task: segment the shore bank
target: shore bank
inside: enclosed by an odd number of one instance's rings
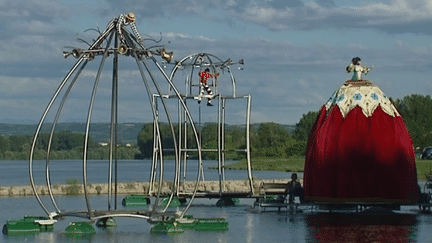
[[[117,194],[148,194],[149,182],[128,182],[126,183],[118,183],[117,190]],[[55,195],[80,195],[84,194],[83,184],[75,183],[73,184],[58,184],[52,185],[52,193]],[[34,196],[31,186],[2,186],[0,189],[0,196]],[[249,180],[229,180],[225,182],[226,190],[230,192],[249,191]],[[108,194],[108,183],[92,183],[87,185],[87,194]],[[219,191],[219,181],[206,181],[204,182],[200,182],[198,188],[199,191]],[[289,179],[283,180],[271,179],[273,180],[258,180],[253,182],[255,191],[258,192],[261,182],[268,182],[287,183]],[[196,181],[186,181],[185,183],[181,182],[181,186],[186,191],[192,191],[195,186]],[[48,189],[46,185],[37,185],[36,190],[39,195],[48,195]],[[171,192],[173,182],[164,182],[162,188],[162,192],[167,193]],[[114,184],[112,187],[114,193]],[[299,181],[303,184],[302,180]]]

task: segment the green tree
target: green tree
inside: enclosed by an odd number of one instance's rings
[[[30,146],[32,137],[30,136],[11,136],[9,137],[10,143],[10,150],[14,152],[22,152],[24,148],[25,144],[26,145]]]
[[[153,154],[153,139],[154,135],[153,123],[146,123],[140,131],[137,137],[137,144],[141,153],[141,158],[151,158]],[[162,146],[163,151],[165,155],[173,154],[174,144],[174,140],[171,129],[169,124],[165,123],[160,123],[159,126],[160,133]],[[176,135],[177,133],[177,125],[174,128]]]
[[[293,137],[298,141],[307,141],[312,128],[314,124],[318,114],[318,112],[314,111],[310,111],[306,114],[303,114],[302,118],[300,120],[296,125],[296,127],[293,133]]]
[[[244,150],[246,147],[246,129],[244,126],[232,125],[226,129],[225,136],[225,149],[228,150]],[[240,159],[245,158],[245,152],[228,152],[227,157],[227,159]]]
[[[7,151],[10,151],[10,139],[8,139],[8,138],[4,136],[0,136],[0,153],[3,153]]]
[[[400,112],[404,120],[412,140],[415,147],[423,147],[432,145],[432,101],[431,96],[427,95],[411,94],[413,95],[406,96],[401,99],[397,99],[394,103]]]
[[[146,123],[148,124],[144,124],[137,136],[137,144],[141,153],[141,157],[144,158],[148,158],[152,157],[153,153],[153,124],[151,123]]]
[[[218,124],[216,123],[205,123],[203,127],[199,130],[200,135],[201,143],[203,149],[217,149],[218,147]],[[209,151],[202,153],[204,159],[217,159],[218,157],[218,153],[213,151],[207,152]]]
[[[301,156],[305,155],[306,151],[307,143],[304,141],[300,141],[293,143],[291,146],[287,147],[285,152],[288,157],[298,155],[296,156]]]
[[[200,136],[202,141],[203,147],[207,147],[204,145],[209,145],[212,146],[207,148],[213,148],[213,149],[217,147],[218,129],[218,124],[216,123],[205,123],[204,127],[202,128],[200,132]]]
[[[226,126],[225,131],[225,143],[226,159],[231,159],[241,156],[233,150],[239,149],[243,149],[246,147],[245,138],[245,132],[237,126]],[[153,154],[153,123],[147,123],[142,128],[137,137],[137,145],[141,154],[136,158],[150,158]],[[202,149],[218,149],[218,123],[205,123],[202,128],[198,128],[198,136],[201,141]],[[160,126],[163,149],[172,151],[174,147],[173,139],[171,133],[171,131],[168,124],[161,123]],[[187,127],[187,147],[192,149],[197,147],[195,137],[190,126]],[[204,159],[217,159],[218,155],[217,152],[211,151],[206,151],[202,153]],[[176,123],[174,127],[176,134],[178,134],[178,126]],[[195,156],[198,154],[194,152],[189,152],[189,156]],[[170,153],[164,152],[165,155]]]
[[[82,156],[84,136],[85,134],[67,131],[61,131],[54,134],[50,148],[51,150],[50,157],[53,159],[80,159]],[[30,149],[33,137],[28,135],[22,136],[0,137],[0,153],[2,159],[28,159]],[[35,159],[45,159],[50,137],[50,133],[40,133],[36,142],[34,156]],[[98,149],[98,145],[90,136],[88,146],[90,151]]]
[[[56,138],[57,145],[54,150],[70,150],[76,147],[82,146],[84,142],[84,134],[80,133],[76,133],[69,131],[62,131],[57,134],[56,133],[57,140]],[[96,143],[94,143],[90,136],[89,140],[89,147],[96,147]]]
[[[252,149],[254,156],[279,157],[285,157],[286,155],[285,151],[287,146],[290,146],[293,141],[287,129],[285,129],[282,125],[272,122],[268,122],[264,123],[261,123],[252,138]]]

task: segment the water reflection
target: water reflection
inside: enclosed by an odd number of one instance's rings
[[[246,243],[251,243],[253,242],[255,229],[254,228],[254,220],[253,215],[249,214],[246,214],[245,233],[246,231]]]
[[[416,238],[416,234],[415,230],[418,223],[415,215],[407,214],[373,215],[352,214],[334,213],[319,213],[306,215],[307,232],[307,241],[310,242],[411,242]]]

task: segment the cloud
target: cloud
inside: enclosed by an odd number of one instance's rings
[[[18,63],[22,65],[28,64],[30,66],[35,63],[46,63],[61,57],[61,48],[68,38],[73,38],[74,33],[70,33],[58,25],[58,21],[62,20],[66,20],[71,17],[70,10],[70,6],[54,0],[18,0],[16,1],[0,1],[0,20],[2,23],[0,30],[0,63],[4,66]],[[24,72],[17,69],[15,65],[14,72]],[[13,72],[8,72],[1,74],[7,75]]]
[[[301,7],[283,9],[261,6],[255,6],[247,8],[241,16],[242,19],[262,25],[273,30],[287,30],[291,29],[308,30],[327,28],[365,28],[378,29],[386,32],[399,33],[432,33],[428,28],[424,28],[426,23],[430,23],[432,19],[430,2],[418,0],[415,5],[406,0],[394,0],[389,3],[374,3],[364,4],[357,6],[343,6],[337,7],[330,2],[326,6],[322,1],[309,3]],[[417,28],[406,28],[411,27],[418,26]]]
[[[315,2],[320,6],[328,8],[335,8],[336,6],[335,2],[332,0],[316,0]]]
[[[432,21],[432,3],[428,0],[392,0],[388,2],[361,3],[356,6],[338,6],[333,0],[318,0],[314,2],[304,3],[299,0],[294,1],[272,0],[263,1],[241,0],[184,0],[174,1],[174,0],[159,2],[146,0],[142,1],[129,0],[124,2],[120,2],[113,0],[106,1],[111,5],[111,9],[127,10],[130,5],[136,6],[134,11],[144,18],[152,19],[156,18],[169,20],[177,16],[195,16],[216,22],[222,22],[228,25],[236,22],[235,20],[257,24],[269,29],[278,31],[285,30],[313,30],[325,28],[363,28],[375,29],[390,33],[411,33],[432,34],[432,30],[428,27]]]
[[[216,41],[214,40],[216,39],[201,35],[190,36],[192,35],[185,33],[167,32],[162,35],[168,38],[172,38],[189,39],[194,39],[206,41]],[[154,33],[149,34],[155,36],[156,34]]]
[[[156,21],[166,23],[161,43],[144,42],[149,46],[161,44],[174,53],[175,61],[188,55],[201,52],[211,53],[224,60],[231,58],[235,61],[245,59],[244,71],[240,71],[234,66],[232,70],[237,82],[237,95],[252,94],[253,122],[270,121],[295,124],[303,113],[319,108],[342,82],[351,76],[343,71],[353,56],[360,56],[366,65],[375,65],[374,69],[367,77],[384,85],[384,91],[391,96],[401,97],[405,94],[430,92],[430,84],[423,81],[429,78],[428,71],[432,66],[432,45],[426,43],[418,44],[403,36],[395,36],[383,47],[361,39],[351,42],[324,42],[307,40],[304,44],[280,34],[292,29],[303,30],[295,34],[307,33],[311,30],[318,30],[343,27],[349,29],[371,28],[394,33],[406,32],[427,33],[429,29],[428,5],[426,1],[393,1],[386,3],[364,3],[353,7],[337,5],[338,1],[320,0],[313,2],[289,1],[217,0],[144,1],[128,0],[121,2],[109,0],[110,6],[89,7],[79,13],[85,23],[77,36],[90,42],[97,37],[97,32],[81,32],[96,25],[97,21],[90,21],[87,16],[94,18],[92,10],[106,15],[97,17],[103,27],[112,18],[123,12],[129,12],[132,5],[141,22]],[[18,120],[38,119],[54,91],[77,59],[70,57],[64,60],[62,52],[64,46],[87,47],[82,43],[76,42],[76,29],[57,23],[70,20],[71,7],[51,0],[31,0],[27,6],[23,1],[17,3],[2,1],[0,5],[0,19],[4,24],[0,26],[0,84],[2,88],[0,95],[0,112]],[[148,97],[135,62],[129,57],[121,56],[119,80],[122,116],[128,119],[151,119]],[[100,56],[90,62],[74,88],[65,110],[70,112],[61,119],[78,119],[86,115],[89,99],[98,67],[100,63]],[[98,92],[98,108],[110,103],[112,66],[111,55],[105,66]],[[216,33],[193,32],[193,28],[178,29],[166,27],[173,21],[180,21],[191,16],[195,20],[206,21],[206,25],[213,24],[210,29]],[[263,26],[266,30],[260,28],[251,35],[241,36],[241,30],[236,37],[222,34],[227,26],[232,29],[241,26],[255,30],[257,25]],[[168,91],[167,82],[149,60],[156,78],[161,84],[163,92]],[[243,123],[244,106],[233,105],[235,117],[229,117]],[[179,79],[176,84],[183,89],[189,70],[182,70],[176,74]],[[107,117],[102,108],[94,114],[100,119]],[[372,38],[384,38],[374,31]],[[149,33],[158,40],[160,33]],[[172,67],[170,63],[165,70],[169,73]],[[398,30],[402,26],[410,30]],[[80,115],[73,118],[78,110]]]

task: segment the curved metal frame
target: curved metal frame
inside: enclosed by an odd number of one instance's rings
[[[231,59],[224,61],[216,56],[208,53],[196,53],[187,56],[178,61],[173,68],[170,75],[169,80],[174,81],[174,76],[179,69],[186,66],[191,69],[189,74],[186,75],[185,89],[186,93],[180,99],[176,95],[172,95],[170,92],[164,96],[157,95],[155,98],[160,98],[162,101],[166,98],[174,98],[179,99],[179,147],[179,152],[180,162],[183,162],[183,181],[186,181],[187,159],[187,152],[196,150],[187,148],[187,130],[188,124],[194,125],[193,120],[186,119],[186,114],[183,118],[180,102],[184,103],[188,99],[197,99],[192,90],[193,86],[200,86],[199,80],[197,84],[192,83],[195,79],[193,78],[195,69],[211,68],[213,72],[217,69],[226,69],[229,74],[232,85],[232,95],[223,96],[215,89],[215,94],[218,98],[218,148],[214,151],[218,152],[219,193],[222,194],[225,190],[225,143],[224,139],[225,135],[225,120],[226,100],[243,98],[247,99],[246,120],[246,149],[241,152],[245,152],[248,165],[248,175],[250,190],[250,195],[254,195],[250,150],[250,115],[251,95],[241,96],[237,96],[236,91],[236,81],[230,67],[234,64]],[[202,177],[198,177],[194,188],[194,192],[197,190],[198,184],[201,179],[204,181],[203,168],[201,163],[198,168],[198,175],[202,175]],[[179,195],[180,181],[179,177],[175,184],[177,189],[176,194]],[[149,185],[152,185],[157,172],[153,170],[150,178],[153,178]],[[181,165],[177,165],[176,171],[181,171]],[[205,151],[206,149],[200,148],[199,151]],[[192,199],[197,194],[193,193]],[[241,60],[238,64],[243,64]],[[156,152],[153,157],[157,156]],[[161,148],[157,148],[156,151]]]
[[[187,56],[178,61],[172,70],[170,76],[170,80],[173,80],[175,73],[183,66],[185,61],[189,59],[194,59],[189,65],[192,69],[186,83],[186,92],[188,91],[190,92],[185,94],[186,96],[192,94],[192,90],[193,82],[192,84],[194,69],[196,67],[209,67],[213,69],[214,72],[216,68],[222,68],[220,69],[226,68],[230,75],[232,83],[232,97],[236,97],[236,81],[234,76],[231,70],[231,65],[236,64],[242,64],[242,60],[235,64],[231,59],[224,61],[218,57],[212,54],[208,53],[194,53]],[[198,61],[199,57],[202,57],[207,60],[202,60]],[[216,62],[211,59],[216,59]],[[203,66],[202,63],[206,63]]]
[[[152,111],[153,120],[157,121],[158,114],[156,114],[155,104],[152,100],[152,96],[149,83],[146,77],[148,75],[155,88],[160,96],[162,95],[159,85],[148,64],[147,59],[152,61],[168,83],[170,89],[174,91],[175,95],[180,99],[181,95],[176,88],[170,78],[164,71],[154,56],[164,54],[159,50],[144,47],[123,25],[121,29],[124,37],[121,47],[122,51],[118,45],[118,38],[115,26],[116,26],[118,19],[114,18],[107,26],[107,27],[87,50],[75,49],[69,53],[65,53],[65,58],[71,54],[79,59],[67,74],[58,87],[47,106],[41,118],[34,134],[30,150],[29,167],[29,174],[31,187],[38,202],[47,215],[52,218],[58,215],[71,215],[75,213],[61,212],[52,193],[50,175],[50,155],[52,142],[56,126],[65,103],[72,88],[89,61],[94,60],[95,56],[103,55],[102,57],[95,80],[89,104],[84,138],[83,159],[82,167],[83,169],[83,178],[84,196],[86,200],[87,211],[84,213],[87,218],[92,219],[110,217],[114,214],[110,214],[94,216],[94,212],[91,208],[91,204],[88,196],[87,183],[87,159],[90,128],[91,121],[96,94],[105,60],[110,54],[114,54],[112,85],[111,110],[110,151],[108,183],[109,183],[108,206],[108,210],[111,210],[112,194],[112,169],[113,160],[115,160],[115,172],[117,167],[117,155],[116,151],[117,137],[118,98],[117,94],[118,90],[118,54],[123,54],[132,56],[135,60],[148,95]],[[36,143],[48,114],[64,88],[74,73],[76,73],[69,85],[61,101],[52,126],[47,150],[46,169],[46,181],[51,201],[57,212],[50,212],[42,201],[35,184],[33,174],[34,152],[35,154]],[[165,113],[169,121],[173,138],[176,143],[174,128],[172,120],[165,102],[162,102],[164,107]],[[194,126],[193,129],[198,149],[199,164],[202,166],[202,160],[197,130]],[[159,154],[159,158],[161,165],[161,171],[160,182],[163,182],[163,165],[162,148]],[[184,101],[181,105],[187,115],[189,120],[194,121]],[[148,219],[152,215],[148,216],[136,215],[128,213],[119,213],[118,215],[139,217]],[[150,213],[162,213],[157,211],[157,206],[160,194],[158,194],[155,205]],[[191,200],[180,216],[182,217],[189,208],[193,200]],[[160,134],[158,123],[155,122],[156,135]],[[161,140],[157,138],[156,142],[161,149],[162,147]],[[179,167],[179,158],[176,156],[176,168]],[[170,198],[171,200],[177,188],[174,188]],[[111,42],[114,37],[114,48],[111,47]],[[175,154],[178,155],[177,146],[175,143]],[[173,180],[176,181],[178,177],[177,171]],[[162,211],[164,214],[170,202]],[[100,47],[106,41],[105,48]],[[117,175],[115,175],[115,184],[117,184]],[[114,206],[116,210],[117,200]],[[200,172],[197,177],[200,178]],[[160,187],[163,183],[159,183]]]

